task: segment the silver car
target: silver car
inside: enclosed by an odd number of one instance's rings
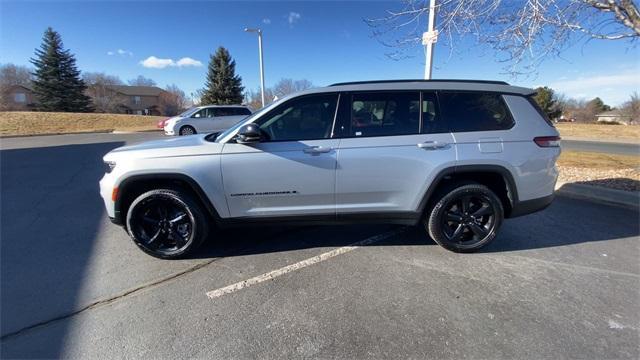
[[[175,117],[170,118],[165,122],[164,129],[166,135],[191,135],[199,133],[207,133],[223,131],[231,127],[252,113],[248,107],[237,105],[211,105],[192,108]]]
[[[560,152],[560,138],[553,125],[532,99],[534,90],[491,81],[427,80],[344,83],[305,91],[286,97],[264,108],[222,133],[151,142],[116,149],[104,156],[107,172],[99,184],[107,213],[114,223],[123,225],[139,248],[155,257],[174,258],[187,255],[220,227],[270,223],[304,224],[367,222],[421,225],[429,237],[447,249],[464,252],[477,250],[494,239],[503,220],[541,210],[551,203],[558,173],[555,164]]]

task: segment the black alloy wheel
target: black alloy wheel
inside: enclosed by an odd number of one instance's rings
[[[439,244],[448,249],[458,252],[468,252],[476,250],[487,244],[494,239],[503,219],[503,207],[498,197],[488,187],[477,184],[468,184],[456,187],[444,194],[434,206],[425,224],[430,236]]]
[[[131,204],[127,216],[127,230],[137,246],[147,253],[156,257],[168,259],[182,257],[196,248],[204,239],[208,230],[204,214],[198,205],[186,195],[172,190],[153,190],[141,195]]]

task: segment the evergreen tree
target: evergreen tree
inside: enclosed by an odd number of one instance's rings
[[[35,66],[33,89],[38,100],[37,109],[44,111],[85,112],[91,111],[91,99],[84,94],[86,86],[80,77],[80,72],[77,68],[75,59],[69,50],[65,50],[59,33],[49,27],[44,33],[42,46],[35,51],[35,57],[30,60]]]
[[[211,56],[208,68],[208,72],[203,95],[201,99],[201,104],[205,105],[212,104],[241,104],[243,100],[242,92],[244,88],[241,83],[241,78],[235,74],[235,62],[231,57],[227,49],[223,47],[219,47],[214,55]]]
[[[555,93],[552,89],[545,86],[546,87],[540,87],[536,89],[536,94],[534,97],[534,99],[539,106],[547,115],[551,120],[558,118],[562,113],[562,111],[555,95]]]

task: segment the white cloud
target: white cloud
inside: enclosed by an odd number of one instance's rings
[[[171,59],[166,59],[158,58],[154,56],[149,56],[148,58],[140,62],[140,64],[147,68],[152,68],[161,69],[165,68],[174,64],[174,61]]]
[[[288,18],[288,22],[291,26],[295,23],[299,21],[301,17],[301,14],[296,12],[289,12]]]
[[[133,56],[133,53],[130,51],[122,49],[118,49],[117,52],[120,55],[125,56],[123,55]]]
[[[559,92],[575,98],[589,99],[597,97],[601,97],[604,101],[610,105],[616,105],[625,101],[631,93],[640,87],[640,73],[636,71],[626,71],[621,73],[604,75],[580,76],[576,78],[552,82],[548,86]]]
[[[173,59],[168,58],[164,59],[153,56],[149,56],[147,59],[140,61],[140,64],[145,67],[148,68],[162,69],[168,67],[187,67],[192,66],[197,67],[203,65],[202,62],[189,57],[184,57],[175,62]]]
[[[268,18],[264,18],[262,21],[263,23],[269,25],[267,24],[271,24],[271,19]]]
[[[107,55],[112,56],[117,55],[115,54],[122,56],[133,56],[133,52],[132,52],[128,50],[120,49],[115,50],[117,51],[109,51],[108,50]]]
[[[189,57],[183,57],[176,62],[175,65],[179,67],[184,67],[191,66],[198,67],[204,65],[199,61]]]

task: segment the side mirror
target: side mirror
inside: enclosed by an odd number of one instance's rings
[[[260,142],[261,138],[261,131],[257,125],[250,123],[251,124],[246,124],[241,127],[238,132],[236,138],[237,143],[243,144],[254,143]]]

